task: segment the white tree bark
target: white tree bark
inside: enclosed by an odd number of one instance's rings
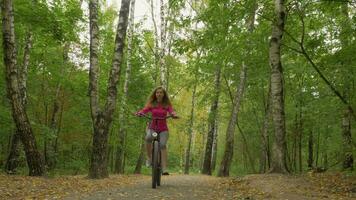
[[[98,18],[98,0],[90,0],[89,4],[90,14],[90,62],[89,85],[89,91],[91,111],[94,132],[93,139],[93,148],[91,158],[89,173],[89,178],[104,178],[108,176],[107,163],[107,152],[108,134],[110,126],[112,122],[113,114],[116,108],[117,88],[121,71],[121,67],[123,58],[123,53],[129,14],[130,0],[122,0],[119,16],[119,20],[116,33],[115,44],[112,67],[109,76],[107,91],[107,97],[104,109],[100,109],[98,89],[98,77],[99,73],[98,58],[99,37]]]
[[[135,4],[135,0],[131,0],[130,10],[129,25],[128,34],[127,39],[128,37],[127,58],[127,64],[125,76],[124,88],[124,92],[120,108],[119,119],[119,139],[118,148],[116,154],[115,169],[115,173],[124,173],[124,162],[125,148],[124,150],[125,142],[126,129],[127,107],[127,102],[131,73],[132,63],[131,65],[132,51],[132,46],[134,27],[134,16]]]
[[[273,152],[271,164],[271,168],[270,172],[281,173],[287,173],[288,171],[286,160],[287,157],[286,152],[286,144],[285,137],[286,133],[285,126],[284,98],[283,70],[281,60],[281,46],[285,22],[286,13],[285,11],[284,0],[275,0],[275,9],[276,19],[272,25],[272,35],[270,40],[269,59],[270,64],[271,68],[271,84],[272,110],[272,114],[274,126],[275,138],[275,142],[273,146]]]
[[[165,26],[166,28],[165,20],[166,22],[165,9],[166,11],[165,6],[164,0],[160,0],[160,17],[161,21],[160,34],[161,44],[159,60],[160,58],[160,84],[168,91],[167,69],[166,66],[165,61],[166,43],[166,31]]]
[[[192,105],[190,117],[189,121],[188,134],[188,143],[186,151],[185,162],[185,169],[184,173],[189,175],[189,171],[191,163],[192,142],[194,139],[193,131],[194,121],[195,100],[196,96],[196,90],[197,84],[195,83],[193,88],[192,97]]]
[[[8,97],[12,106],[12,115],[17,129],[20,133],[20,137],[25,149],[26,158],[29,169],[29,175],[34,176],[39,176],[43,175],[44,171],[43,161],[42,157],[37,148],[37,146],[33,131],[26,111],[22,94],[21,89],[24,85],[18,83],[22,82],[19,79],[20,76],[17,67],[17,58],[15,34],[14,25],[13,4],[12,0],[4,0],[2,3],[2,19],[3,23],[2,30],[4,59],[7,90]]]
[[[234,139],[234,135],[239,109],[242,99],[245,86],[246,78],[247,67],[243,62],[242,67],[240,73],[240,81],[235,94],[233,107],[230,119],[226,133],[225,149],[223,157],[218,174],[218,176],[229,176],[229,172],[232,160],[233,155]]]
[[[215,129],[217,128],[216,124],[216,120],[218,115],[219,99],[221,87],[221,67],[217,65],[216,67],[214,85],[215,83],[214,90],[214,98],[210,109],[210,113],[208,121],[208,131],[206,139],[205,151],[203,164],[202,173],[203,174],[211,175],[212,173],[212,165],[211,167],[212,161],[212,149],[214,137]]]

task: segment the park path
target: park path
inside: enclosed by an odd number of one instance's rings
[[[211,199],[232,199],[231,193],[219,187],[219,185],[222,179],[215,177],[200,175],[176,175],[162,176],[162,184],[155,189],[151,189],[151,180],[150,176],[142,176],[142,178],[129,185],[121,187],[111,188],[93,193],[94,194],[78,194],[70,195],[65,199],[81,199],[96,200],[107,199],[105,200],[114,199],[128,199],[132,200],[136,199],[139,200],[146,199],[150,200],[153,199],[157,200],[182,199],[186,200]]]

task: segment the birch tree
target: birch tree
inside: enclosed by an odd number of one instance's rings
[[[274,122],[275,142],[272,151],[273,151],[272,155],[271,168],[270,172],[283,173],[287,173],[288,171],[286,160],[286,142],[285,137],[286,133],[285,124],[284,99],[283,70],[281,60],[281,46],[285,22],[286,15],[284,3],[284,0],[275,0],[275,19],[272,25],[272,33],[270,41],[269,54],[269,60],[271,68],[271,84],[272,112],[273,124]]]
[[[135,0],[131,0],[130,10],[129,23],[128,35],[127,54],[127,64],[125,76],[124,89],[124,93],[122,99],[121,106],[122,104],[121,109],[119,115],[119,140],[115,164],[115,172],[118,173],[124,173],[124,164],[123,162],[125,153],[124,149],[125,143],[125,139],[127,122],[126,120],[128,111],[127,110],[127,102],[128,94],[130,79],[132,65],[131,63],[132,51],[132,47],[134,28],[134,16],[135,4]]]
[[[32,32],[29,30],[27,34],[25,47],[24,52],[22,68],[20,68],[18,76],[19,82],[20,96],[21,94],[22,102],[23,106],[26,107],[27,103],[27,84],[28,72],[28,68],[30,61],[30,53],[32,46]],[[13,135],[11,141],[10,152],[8,156],[7,161],[5,166],[6,172],[11,174],[14,173],[18,165],[18,159],[20,152],[21,141],[20,134],[19,130],[16,130]]]
[[[193,87],[192,96],[192,104],[189,122],[188,131],[188,143],[186,151],[184,174],[189,174],[189,170],[191,163],[191,152],[192,142],[194,138],[193,135],[194,117],[195,103],[196,93],[196,89],[197,85],[196,80]]]
[[[116,107],[117,87],[121,71],[123,56],[124,45],[128,20],[130,0],[122,0],[119,16],[119,21],[117,27],[115,42],[115,47],[111,70],[109,75],[106,102],[104,108],[100,108],[99,99],[98,77],[99,73],[98,58],[99,48],[98,7],[99,0],[90,0],[89,4],[90,16],[90,61],[89,84],[89,90],[91,114],[93,125],[93,147],[90,161],[89,178],[103,178],[108,176],[107,163],[107,152],[108,134],[112,121],[114,112]]]
[[[239,84],[235,93],[233,108],[231,114],[231,115],[226,133],[225,149],[218,174],[218,176],[229,176],[230,168],[232,160],[233,155],[234,141],[234,135],[239,109],[243,95],[246,79],[247,66],[243,63],[242,66],[240,73],[240,80]]]
[[[14,25],[13,4],[12,0],[4,0],[2,4],[3,34],[3,41],[4,57],[7,91],[8,97],[10,100],[12,108],[12,115],[17,129],[20,133],[20,137],[25,150],[26,158],[29,169],[29,176],[39,176],[43,175],[44,171],[43,161],[42,157],[37,148],[36,139],[35,141],[34,135],[26,110],[24,99],[22,98],[26,97],[22,94],[26,89],[19,79],[19,72],[17,66],[17,58],[16,45]]]
[[[218,113],[218,109],[221,84],[221,67],[217,65],[216,66],[215,76],[214,87],[214,94],[213,101],[211,106],[210,111],[208,122],[208,126],[209,128],[206,140],[205,150],[203,166],[202,170],[202,174],[212,175],[212,170],[211,166],[212,162],[212,148],[215,130],[217,128],[216,124],[216,120]]]
[[[351,124],[351,119],[352,113],[348,106],[343,108],[342,125],[342,135],[343,141],[342,145],[343,155],[343,164],[342,166],[344,170],[349,169],[353,170],[353,160],[354,162],[353,153],[352,139]],[[343,2],[341,5],[342,20],[340,37],[341,45],[342,50],[349,48],[350,33],[352,29],[350,25],[350,20],[348,8],[348,2]],[[351,93],[351,86],[350,86],[352,82],[350,77],[351,71],[347,70],[344,74],[344,81],[343,85],[344,95],[343,95],[345,99],[350,99]],[[348,69],[349,59],[346,58],[344,61],[341,61],[342,67],[344,69]]]

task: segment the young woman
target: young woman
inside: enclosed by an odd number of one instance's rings
[[[168,113],[174,118],[179,118],[176,114],[173,109],[167,93],[163,87],[157,87],[152,93],[149,98],[144,108],[136,113],[138,116],[147,114],[147,113],[151,112],[153,120],[150,122],[145,139],[146,143],[147,158],[146,165],[151,166],[152,138],[153,140],[152,133],[157,131],[160,135],[160,142],[162,161],[162,167],[163,175],[170,175],[167,171],[167,150],[166,146],[169,135],[168,130],[166,119],[161,119],[166,117]],[[155,120],[156,117],[159,120]]]

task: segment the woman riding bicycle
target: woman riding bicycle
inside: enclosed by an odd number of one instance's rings
[[[144,115],[151,112],[152,116],[152,120],[149,125],[145,138],[147,155],[148,159],[146,161],[146,165],[151,166],[152,160],[151,156],[152,150],[152,132],[156,132],[160,134],[160,145],[162,161],[162,169],[163,175],[169,175],[167,168],[167,150],[166,146],[169,135],[168,130],[166,119],[168,113],[170,115],[174,118],[179,118],[176,114],[173,109],[167,93],[163,87],[157,87],[152,93],[149,98],[144,108],[135,114],[139,116]]]

